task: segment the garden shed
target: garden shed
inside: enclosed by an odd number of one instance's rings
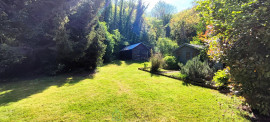
[[[204,47],[200,45],[197,45],[185,43],[186,44],[182,44],[179,48],[177,48],[174,52],[175,57],[179,60],[178,61],[184,64],[189,60],[193,58],[194,57],[198,56],[200,53],[200,49],[201,51]]]
[[[148,60],[150,56],[150,52],[149,48],[142,43],[139,43],[135,44],[128,46],[124,48],[120,51],[120,58],[123,60],[135,60],[139,61]]]

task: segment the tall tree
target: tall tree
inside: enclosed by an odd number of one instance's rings
[[[105,4],[104,8],[105,6],[104,11],[104,20],[109,26],[111,22],[111,17],[112,13],[111,15],[112,9],[112,2],[111,4],[112,0],[105,0]]]
[[[136,36],[140,37],[140,35],[142,27],[143,19],[142,17],[144,13],[148,6],[148,5],[143,4],[142,0],[139,0],[137,6],[136,11],[137,9],[135,20],[133,24],[133,32],[134,32]]]
[[[123,10],[124,0],[120,0],[120,7],[119,16],[119,20],[118,27],[120,28],[118,28],[120,32],[124,32],[122,31],[123,27],[122,29],[123,19],[122,21],[123,17],[123,13],[124,9]]]
[[[178,44],[180,45],[184,43],[188,43],[193,40],[194,37],[199,34],[199,36],[204,29],[201,28],[205,28],[205,25],[201,23],[200,24],[200,19],[201,19],[198,12],[194,9],[196,8],[191,8],[178,13],[174,16],[173,17],[170,22],[171,32],[171,38],[177,41]]]
[[[169,23],[171,19],[173,14],[175,13],[176,9],[176,7],[163,1],[159,1],[154,7],[151,12],[152,16],[157,18],[158,19],[162,20],[166,30],[166,37],[170,37],[170,30],[171,32],[170,28]]]
[[[98,60],[102,55],[101,51],[89,49],[91,47],[102,47],[102,39],[94,40],[88,37],[97,23],[97,14],[101,4],[105,1],[101,0],[60,0],[56,1],[52,0],[41,1],[23,0],[15,0],[11,1],[0,1],[1,25],[5,25],[0,27],[7,30],[5,36],[1,32],[0,37],[1,41],[0,48],[1,55],[0,56],[0,69],[5,69],[0,71],[0,75],[9,73],[14,74],[18,72],[38,71],[48,71],[52,74],[57,71],[61,71],[63,67],[71,69],[77,67],[85,67],[88,69],[94,69]],[[89,59],[93,59],[91,64],[82,61],[85,59]],[[86,55],[90,53],[89,50],[92,50],[92,55]],[[94,46],[93,44],[100,44]],[[98,41],[97,43],[93,42]],[[82,65],[75,65],[80,64]]]
[[[114,9],[114,16],[113,19],[114,17],[112,28],[113,30],[117,28],[117,12],[118,4],[118,0],[115,0],[114,7],[115,11]]]
[[[132,24],[131,21],[133,14],[135,10],[135,5],[134,0],[130,0],[129,3],[128,9],[129,7],[127,18],[125,23],[125,27],[124,32],[128,33],[125,35],[129,36],[131,32],[131,27],[132,29],[131,24]]]

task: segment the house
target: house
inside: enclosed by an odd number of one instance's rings
[[[184,64],[189,60],[193,58],[194,57],[198,56],[200,53],[200,49],[201,51],[204,47],[200,45],[195,45],[186,43],[182,45],[174,51],[174,53],[175,57],[179,60],[178,61]]]
[[[149,48],[142,43],[139,43],[135,44],[128,46],[124,48],[120,51],[120,59],[125,60],[138,60],[136,61],[148,60],[150,56],[150,52]]]

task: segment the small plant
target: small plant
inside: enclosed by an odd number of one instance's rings
[[[162,69],[162,67],[164,63],[164,61],[161,54],[159,53],[157,54],[153,54],[150,59],[151,65],[151,70],[149,71],[154,72],[158,72],[161,67]]]
[[[221,88],[226,88],[228,86],[229,82],[228,82],[230,74],[229,72],[229,68],[224,68],[226,69],[220,70],[217,72],[216,71],[214,78],[213,76],[213,80],[216,84],[218,86]]]
[[[165,69],[173,70],[174,69],[178,69],[177,61],[175,57],[173,56],[167,56],[164,58],[165,64]]]

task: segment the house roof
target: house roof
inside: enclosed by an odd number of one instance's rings
[[[138,44],[134,44],[126,47],[121,50],[121,51],[125,51],[134,49],[135,48],[141,44],[143,43],[136,43]]]
[[[205,47],[201,45],[197,45],[185,43],[185,44],[180,45],[179,48],[177,48],[174,52],[174,53],[178,50],[184,47],[188,47],[198,50],[200,50],[204,48]]]
[[[204,48],[205,47],[201,45],[197,45],[185,43],[185,44],[180,45],[180,47],[178,49],[182,48],[186,46],[192,48],[199,50]]]

